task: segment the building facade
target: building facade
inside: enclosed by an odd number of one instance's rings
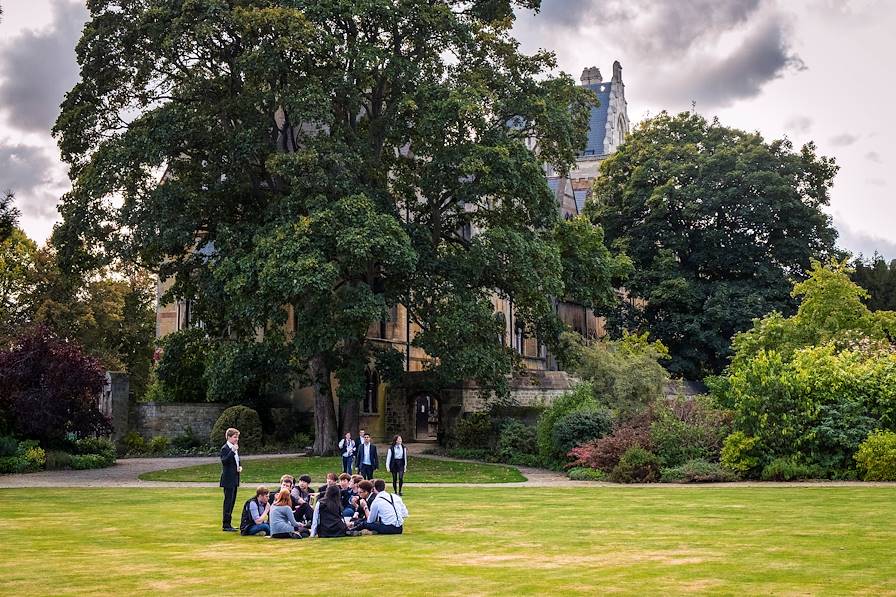
[[[388,345],[405,355],[406,387],[391,387],[381,382],[375,370],[368,371],[366,389],[361,401],[361,426],[379,441],[399,433],[407,440],[433,440],[453,427],[453,423],[465,413],[483,409],[484,405],[481,390],[472,383],[453,388],[427,389],[425,367],[428,356],[412,344],[418,328],[411,322],[404,305],[395,305],[385,320],[371,324],[367,340]],[[612,80],[604,83],[599,69],[595,67],[586,68],[581,75],[581,84],[596,93],[599,104],[591,108],[587,145],[568,176],[559,176],[546,167],[547,182],[556,199],[560,216],[568,219],[582,214],[601,162],[615,151],[630,131],[621,66],[618,61],[613,64]],[[521,407],[535,407],[570,389],[574,381],[566,372],[560,371],[557,362],[538,339],[526,335],[522,324],[517,320],[512,300],[495,296],[491,299],[497,312],[502,314],[505,324],[502,342],[519,354],[526,370],[524,374],[515,376],[511,384],[511,398]],[[189,301],[165,304],[161,300],[170,285],[165,280],[157,284],[156,334],[158,338],[198,323],[193,320]],[[556,301],[557,314],[563,322],[586,338],[599,338],[605,334],[604,320],[588,308],[574,303]],[[313,397],[310,388],[295,387],[290,398],[294,408],[305,411],[313,409]],[[289,307],[286,332],[295,332],[293,316]],[[333,387],[338,387],[338,380],[333,379]]]

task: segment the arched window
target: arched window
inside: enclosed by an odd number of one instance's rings
[[[378,414],[378,394],[379,378],[377,372],[368,367],[365,371],[365,391],[362,403],[362,414],[369,415]]]

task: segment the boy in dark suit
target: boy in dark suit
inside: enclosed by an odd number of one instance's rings
[[[234,428],[228,428],[225,434],[226,443],[222,446],[220,454],[222,469],[219,485],[224,491],[222,530],[228,532],[238,531],[232,525],[232,512],[235,504],[241,469],[238,451],[238,446],[240,431]]]
[[[371,443],[369,434],[365,434],[363,442],[357,451],[357,455],[358,469],[365,480],[369,480],[373,478],[373,473],[378,467],[378,459],[376,446]]]

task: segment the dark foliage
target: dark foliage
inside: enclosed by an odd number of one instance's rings
[[[64,437],[68,433],[83,435],[105,434],[111,430],[109,422],[98,410],[97,399],[103,387],[105,378],[104,370],[97,360],[84,354],[80,346],[74,343],[62,341],[46,328],[37,327],[20,336],[9,350],[0,352],[0,409],[6,411],[17,435],[37,439],[45,442]]]

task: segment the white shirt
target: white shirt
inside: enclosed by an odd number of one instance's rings
[[[399,527],[403,526],[403,522],[409,515],[407,508],[400,496],[388,493],[384,491],[378,493],[371,506],[367,520],[369,522],[375,522],[378,518],[382,524]]]
[[[370,444],[363,444],[361,449],[362,455],[361,463],[367,465],[371,465],[370,452]]]
[[[237,468],[238,467],[240,466],[240,460],[238,452],[238,447],[235,445],[229,442],[227,442],[228,447],[234,452],[234,456]]]
[[[338,447],[343,450],[342,455],[344,457],[348,457],[353,455],[355,448],[355,443],[352,439],[347,440],[343,438],[343,439],[338,442]]]
[[[396,460],[405,459],[405,470],[407,470],[407,455],[405,450],[402,445],[397,444],[394,446],[395,458]],[[391,465],[393,457],[392,454],[394,449],[390,448],[387,452],[386,469],[387,471],[391,472]]]

